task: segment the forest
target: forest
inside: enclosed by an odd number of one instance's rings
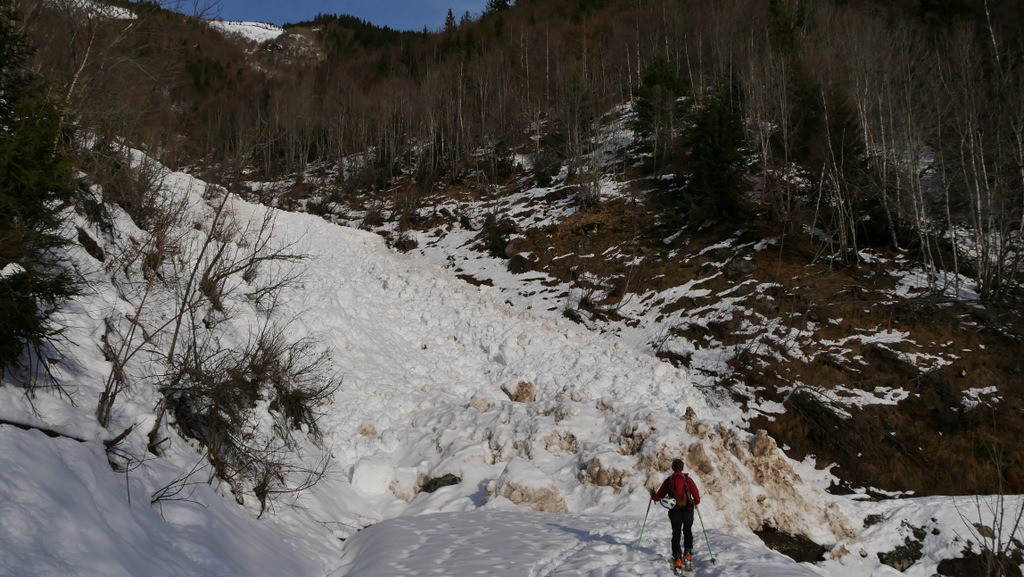
[[[793,183],[807,179],[815,189],[815,220],[839,257],[856,262],[859,248],[880,245],[911,249],[934,270],[966,271],[979,279],[984,297],[998,299],[1016,287],[1021,254],[1013,249],[1024,228],[1024,73],[1021,44],[1022,9],[1014,3],[980,0],[900,2],[776,0],[567,0],[492,2],[480,19],[450,14],[441,31],[400,32],[376,27],[349,17],[322,15],[311,22],[289,25],[287,35],[248,54],[194,17],[186,19],[151,2],[124,4],[142,16],[134,20],[81,18],[74,2],[23,3],[18,12],[37,49],[31,66],[45,79],[66,129],[96,138],[125,140],[177,165],[202,166],[225,175],[251,169],[264,177],[303,173],[312,166],[344,167],[346,188],[385,190],[397,176],[411,176],[420,191],[458,180],[481,167],[493,185],[502,183],[513,151],[532,153],[538,183],[564,161],[577,181],[594,177],[585,160],[601,116],[619,103],[635,102],[639,128],[650,144],[649,171],[687,175],[688,190],[678,195],[677,207],[692,217],[744,218],[735,197],[752,177],[781,227],[794,224]]]

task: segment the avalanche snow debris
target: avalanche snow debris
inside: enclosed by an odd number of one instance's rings
[[[139,307],[141,270],[114,271],[114,279],[80,247],[72,246],[67,260],[89,279],[89,290],[62,305],[59,318],[68,328],[68,349],[53,371],[75,385],[72,400],[45,389],[28,401],[14,386],[0,386],[2,415],[37,417],[40,424],[72,428],[85,443],[4,427],[0,442],[0,566],[13,574],[181,575],[190,574],[394,577],[435,572],[460,577],[485,572],[499,577],[528,574],[606,576],[652,574],[662,563],[650,560],[668,549],[666,522],[652,518],[644,543],[636,542],[650,490],[665,477],[671,459],[681,456],[702,489],[701,519],[718,559],[732,577],[872,574],[881,570],[876,554],[889,550],[902,522],[944,529],[924,536],[924,557],[906,571],[913,577],[932,575],[938,562],[960,552],[950,535],[965,522],[948,498],[861,501],[825,493],[829,477],[811,462],[791,462],[764,432],[748,433],[733,427],[746,417],[738,408],[713,403],[695,388],[689,375],[637,350],[651,335],[637,336],[631,345],[589,333],[553,314],[541,319],[506,306],[427,263],[389,251],[378,236],[228,198],[228,209],[241,222],[276,216],[271,245],[310,255],[300,278],[280,300],[294,338],[317,338],[329,352],[327,361],[345,378],[319,423],[329,452],[322,482],[268,510],[261,521],[252,505],[238,506],[231,487],[214,477],[203,454],[171,430],[160,457],[149,455],[146,448],[158,396],[154,386],[165,350],[143,351],[136,361],[137,385],[123,393],[111,431],[96,425],[94,404],[112,367],[100,348],[108,320],[117,326],[138,309],[154,324],[168,317],[170,301],[155,299]],[[834,555],[819,568],[804,567],[763,547],[752,532],[768,525],[831,546]],[[203,196],[207,186],[186,174],[164,171],[164,190],[188,201],[181,234],[202,235],[213,212]],[[101,441],[131,424],[142,424],[123,441],[124,454],[141,456],[134,469],[112,472]],[[113,243],[145,238],[123,212],[114,211],[114,234],[102,241],[107,254],[115,253]],[[259,310],[233,302],[238,319],[219,337],[227,341],[260,319]],[[501,386],[532,382],[535,398],[514,402],[501,393]],[[451,474],[462,481],[433,493],[422,491],[426,480]],[[1001,509],[984,505],[972,510],[986,526]],[[884,520],[865,529],[852,521],[878,513]],[[186,268],[199,253],[188,249],[178,256]],[[298,432],[293,440],[302,452],[314,449]],[[567,511],[571,514],[537,514],[528,509]],[[704,564],[709,577],[726,571]],[[1020,497],[1009,497],[1005,506],[1020,507]],[[894,389],[882,395],[894,402],[901,393]],[[283,274],[299,264],[278,263]],[[708,552],[699,544],[698,567]],[[700,314],[727,314],[710,308]]]

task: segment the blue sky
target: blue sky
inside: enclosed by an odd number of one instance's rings
[[[450,7],[458,20],[467,11],[476,17],[483,10],[487,0],[221,0],[217,2],[211,1],[213,14],[228,20],[262,21],[280,25],[289,22],[295,22],[312,19],[317,13],[338,14],[351,14],[373,23],[401,30],[420,30],[425,26],[433,30],[441,27]]]

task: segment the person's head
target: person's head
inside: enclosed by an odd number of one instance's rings
[[[684,467],[684,463],[682,459],[676,459],[672,460],[672,470],[675,472],[679,472],[683,471]]]

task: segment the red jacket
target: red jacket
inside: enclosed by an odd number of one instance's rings
[[[697,486],[691,477],[687,474],[680,472],[673,472],[662,484],[659,490],[651,495],[653,500],[660,500],[667,496],[673,496],[678,493],[675,489],[685,487],[691,497],[691,505],[700,505],[700,495]]]

